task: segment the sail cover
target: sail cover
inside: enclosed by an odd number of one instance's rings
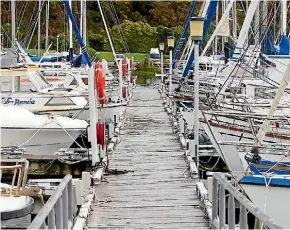
[[[290,55],[290,38],[286,37],[288,36],[282,35],[281,38],[279,46],[280,49],[279,52],[280,55]]]
[[[6,54],[0,57],[0,68],[3,69],[7,69],[12,68],[17,66],[18,55],[15,49],[14,48],[10,48],[8,49]]]

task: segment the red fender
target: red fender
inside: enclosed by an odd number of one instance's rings
[[[103,150],[104,150],[105,146],[105,127],[104,123],[99,121],[99,123],[98,121],[96,125],[97,139],[97,144],[101,145]]]
[[[106,95],[105,83],[105,79],[102,72],[102,64],[98,62],[95,66],[95,85],[97,93],[97,94],[99,101],[100,104],[105,104],[107,102]]]
[[[126,58],[122,59],[122,76],[125,77],[126,73],[127,63],[126,62]]]

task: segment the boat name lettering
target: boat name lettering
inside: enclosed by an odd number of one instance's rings
[[[19,105],[35,104],[35,100],[31,99],[33,98],[27,99],[23,99],[15,98],[13,101],[13,98],[9,97],[7,98],[2,98],[2,103],[8,104]]]

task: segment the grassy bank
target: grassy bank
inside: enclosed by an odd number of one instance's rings
[[[148,55],[149,54],[137,53],[125,53],[125,56],[128,57],[133,57],[135,62],[141,62],[145,60],[145,59]],[[97,60],[101,61],[103,59],[108,60],[106,61],[112,62],[114,60],[113,57],[113,53],[111,52],[98,52],[98,55]]]

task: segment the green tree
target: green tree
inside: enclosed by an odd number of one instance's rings
[[[148,23],[140,22],[134,22],[126,20],[122,24],[114,26],[113,27],[110,31],[115,47],[118,52],[124,52],[124,45],[122,39],[121,40],[119,29],[121,29],[127,42],[130,51],[133,52],[147,53],[150,49],[156,42],[157,35],[155,27],[151,27]],[[105,44],[105,49],[108,49],[109,44]]]

